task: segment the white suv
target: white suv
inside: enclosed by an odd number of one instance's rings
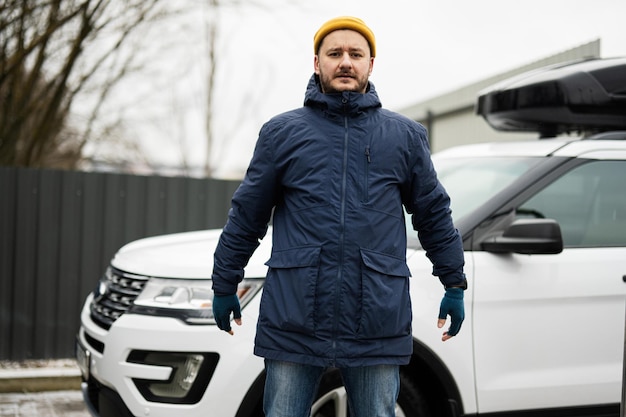
[[[477,110],[494,127],[505,130],[534,130],[545,136],[576,130],[587,132],[582,138],[555,138],[519,143],[509,142],[463,146],[433,155],[440,179],[451,195],[455,223],[463,236],[468,284],[465,323],[458,336],[444,344],[435,323],[442,289],[412,230],[407,260],[412,276],[414,354],[411,363],[401,369],[401,388],[397,416],[513,415],[572,416],[619,416],[621,395],[626,283],[626,58],[588,61],[534,72],[494,87],[479,98]],[[77,342],[77,358],[83,372],[85,401],[94,417],[133,416],[170,417],[175,416],[262,417],[263,360],[252,354],[260,298],[272,241],[269,233],[249,263],[239,293],[243,309],[243,326],[234,326],[234,337],[217,329],[211,316],[211,286],[212,256],[220,231],[202,231],[143,239],[125,246],[115,255],[98,288],[85,302]],[[318,417],[346,417],[349,413],[339,373],[330,370],[323,378],[312,415]]]

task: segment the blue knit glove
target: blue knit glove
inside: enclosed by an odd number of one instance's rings
[[[464,309],[464,288],[453,287],[451,288],[447,288],[444,296],[441,302],[440,306],[438,327],[442,328],[448,315],[451,317],[451,323],[449,329],[444,335],[444,341],[453,336],[457,335],[460,329],[465,316]]]
[[[215,295],[213,299],[213,314],[217,325],[220,329],[233,334],[230,323],[230,316],[232,311],[233,317],[239,325],[241,322],[241,310],[239,300],[236,294],[231,295],[227,295],[221,296]]]

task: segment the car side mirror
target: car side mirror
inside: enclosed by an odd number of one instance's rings
[[[559,223],[552,219],[517,219],[500,235],[490,237],[481,243],[481,248],[489,252],[502,253],[539,254],[557,254],[563,251],[563,241]]]

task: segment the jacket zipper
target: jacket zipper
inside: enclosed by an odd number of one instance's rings
[[[369,172],[371,160],[370,147],[369,145],[366,145],[365,150],[365,165],[363,183],[363,202],[368,204],[369,198]]]
[[[335,281],[334,306],[333,339],[332,345],[333,351],[333,367],[336,360],[336,345],[337,331],[340,314],[340,299],[341,287],[343,276],[344,250],[345,228],[346,194],[347,184],[347,173],[348,151],[349,138],[348,117],[346,114],[344,117],[344,145],[341,188],[340,207],[340,222],[339,247],[339,258],[336,282]]]

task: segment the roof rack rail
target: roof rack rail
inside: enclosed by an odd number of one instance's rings
[[[481,92],[476,103],[476,113],[483,116],[492,128],[503,131],[522,131],[539,132],[541,137],[555,136],[564,133],[590,131],[599,132],[626,129],[626,57],[621,58],[591,59],[553,65],[519,75],[499,83]]]
[[[594,134],[590,136],[583,138],[586,140],[626,140],[626,131],[608,131],[610,132],[605,132]]]

